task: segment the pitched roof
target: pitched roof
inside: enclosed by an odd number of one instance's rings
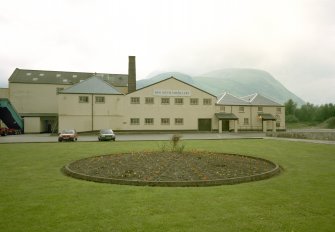
[[[106,82],[102,80],[98,77],[94,76],[86,80],[76,84],[66,89],[61,91],[60,93],[71,94],[109,94],[113,95],[118,94],[123,94],[121,93]]]
[[[244,100],[234,96],[226,92],[218,99],[217,104],[226,105],[249,105],[250,103]]]
[[[128,86],[128,74],[115,74],[97,73],[75,72],[53,71],[40,70],[36,70],[20,69],[16,68],[10,77],[9,80],[10,83],[26,83],[49,84],[53,84],[72,85],[80,82],[89,78],[93,76],[98,76],[105,81],[114,86]]]
[[[240,98],[242,99],[250,102],[251,105],[259,105],[276,106],[280,106],[282,105],[272,100],[257,93],[243,97]]]

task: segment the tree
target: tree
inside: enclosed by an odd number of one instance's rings
[[[296,103],[291,99],[289,99],[285,104],[285,115],[295,115],[295,114],[297,107],[297,103]]]

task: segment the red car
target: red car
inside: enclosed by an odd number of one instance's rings
[[[63,130],[60,134],[59,132],[58,140],[59,142],[66,141],[77,141],[78,137],[78,135],[76,131],[77,130],[71,129],[67,129]]]

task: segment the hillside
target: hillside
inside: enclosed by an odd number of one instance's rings
[[[290,99],[291,99],[301,105],[305,103],[303,100],[287,89],[283,85],[267,72],[255,69],[225,69],[221,70],[210,72],[197,76],[192,77],[186,74],[178,72],[169,72],[156,75],[150,78],[137,81],[137,87],[138,89],[162,80],[172,76],[180,80],[205,90],[215,95],[219,95],[226,91],[237,96],[245,96],[256,92],[261,94],[280,103],[283,103]]]

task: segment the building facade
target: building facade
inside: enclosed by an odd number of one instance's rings
[[[140,89],[136,89],[136,76],[135,57],[130,56],[128,74],[114,74],[67,72],[16,69],[9,79],[9,89],[1,91],[4,96],[8,96],[12,104],[24,120],[24,132],[29,133],[54,132],[69,128],[74,128],[79,132],[99,130],[103,128],[111,128],[116,131],[215,131],[219,132],[230,131],[252,131],[285,130],[285,113],[284,106],[258,94],[242,97],[237,97],[227,93],[217,96],[175,78],[171,77]]]

